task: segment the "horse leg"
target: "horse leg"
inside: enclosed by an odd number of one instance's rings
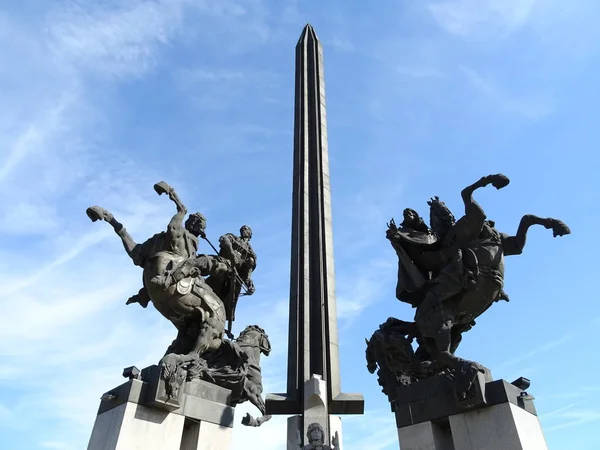
[[[547,229],[552,229],[554,237],[562,236],[570,234],[570,229],[566,224],[559,220],[552,218],[541,218],[535,215],[527,214],[522,217],[516,235],[507,237],[503,236],[503,251],[506,256],[521,254],[526,243],[526,238],[529,228],[534,225],[539,225],[543,226]]]
[[[90,219],[94,222],[99,220],[103,220],[109,223],[113,228],[116,234],[120,237],[125,250],[133,261],[135,265],[141,266],[141,262],[138,255],[141,244],[137,244],[129,234],[125,228],[124,225],[118,222],[110,212],[98,206],[94,206],[87,208],[86,213]]]
[[[491,184],[499,190],[509,184],[509,179],[505,176],[501,174],[483,176],[482,178],[473,184],[463,189],[461,193],[465,208],[465,215],[471,218],[477,217],[482,224],[486,217],[485,213],[481,207],[473,198],[473,194],[475,190],[485,187]]]
[[[213,318],[209,318],[201,324],[199,332],[192,349],[188,356],[189,356],[195,359],[209,350],[216,350],[220,345],[222,341],[221,337],[221,333],[218,332],[217,319]]]
[[[250,401],[261,413],[263,415],[265,414],[266,410],[265,404],[261,396],[262,392],[262,387],[252,384],[251,386],[247,387],[246,392],[247,396]]]

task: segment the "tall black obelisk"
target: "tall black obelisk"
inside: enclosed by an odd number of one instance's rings
[[[288,414],[298,415],[288,420],[288,441],[294,437],[298,429],[304,438],[309,424],[318,422],[325,430],[326,444],[336,431],[341,435],[341,421],[334,414],[363,414],[365,402],[360,394],[341,394],[333,253],[330,190],[322,47],[311,25],[306,25],[296,47],[294,146],[291,277],[289,322],[287,394],[268,394],[266,401],[268,414]]]

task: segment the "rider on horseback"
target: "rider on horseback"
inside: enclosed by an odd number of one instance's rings
[[[462,333],[474,325],[474,319],[484,312],[494,301],[508,298],[502,290],[504,270],[503,257],[522,253],[527,230],[531,225],[538,224],[554,230],[554,236],[561,236],[570,232],[565,224],[555,219],[544,219],[531,215],[523,216],[516,236],[510,236],[496,231],[493,222],[487,220],[485,213],[472,197],[474,190],[491,184],[499,190],[509,184],[509,179],[502,174],[485,176],[462,191],[462,196],[465,206],[465,214],[457,222],[447,207],[436,197],[430,201],[430,230],[413,210],[405,210],[402,228],[398,229],[392,221],[388,225],[387,236],[399,256],[399,277],[404,276],[405,280],[398,280],[397,298],[416,307],[415,321],[420,335],[419,340],[424,342],[428,358],[444,366],[472,372],[478,368],[475,363],[458,358],[453,354],[457,347]]]

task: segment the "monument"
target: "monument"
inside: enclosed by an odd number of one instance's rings
[[[163,181],[153,185],[159,195],[165,194],[176,204],[176,212],[164,230],[141,243],[136,243],[121,223],[108,211],[98,206],[89,207],[86,212],[91,221],[104,220],[112,226],[134,264],[143,269],[142,288],[125,303],[138,304],[145,308],[151,302],[159,313],[171,322],[177,330],[177,335],[158,364],[139,370],[133,366],[125,369],[123,374],[129,381],[103,395],[87,450],[212,450],[229,448],[235,405],[249,400],[263,415],[257,419],[247,414],[241,422],[249,426],[259,426],[271,417],[265,416],[259,355],[270,353],[271,345],[265,331],[257,325],[247,326],[235,340],[230,332],[238,298],[243,288],[249,296],[255,291],[251,275],[256,266],[256,256],[250,244],[252,231],[246,224],[240,228],[240,236],[228,233],[220,238],[218,252],[206,238],[206,218],[200,213],[190,214],[186,221],[187,209],[173,188]],[[216,254],[197,254],[200,239],[205,239]]]
[[[367,341],[366,357],[368,370],[377,374],[383,393],[387,395],[396,418],[401,450],[456,450],[505,449],[542,450],[547,448],[531,396],[526,392],[531,382],[522,377],[510,383],[503,380],[494,381],[489,370],[475,361],[466,360],[455,355],[463,334],[475,326],[475,320],[496,302],[510,299],[504,291],[504,257],[522,254],[528,229],[535,224],[552,230],[554,237],[570,234],[570,229],[562,222],[552,218],[541,218],[530,214],[523,216],[514,236],[499,232],[473,197],[475,190],[491,185],[500,190],[510,183],[505,175],[497,174],[484,177],[461,191],[466,213],[457,221],[446,205],[437,197],[430,199],[430,223],[429,227],[414,209],[404,209],[402,223],[398,227],[393,219],[388,224],[386,235],[398,257],[398,278],[396,298],[416,308],[414,321],[409,322],[390,317]],[[416,340],[417,348],[411,346]]]
[[[330,190],[322,46],[311,25],[304,28],[296,48],[294,147],[291,276],[289,321],[287,394],[267,394],[266,404],[267,414],[294,415],[288,419],[288,449],[342,448],[340,414],[363,414],[364,401],[361,395],[341,393],[334,276]],[[308,440],[302,442],[304,435]]]

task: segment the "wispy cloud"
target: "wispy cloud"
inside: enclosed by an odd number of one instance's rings
[[[7,200],[0,214],[1,246],[0,279],[4,301],[0,303],[0,383],[4,389],[18,381],[20,388],[9,409],[0,405],[1,427],[36,428],[39,447],[59,449],[82,448],[89,437],[101,393],[122,382],[121,368],[133,364],[143,367],[155,363],[174,336],[174,328],[152,308],[125,307],[124,301],[141,287],[141,274],[125,254],[118,238],[106,223],[91,223],[85,215],[85,207],[97,203],[112,210],[139,241],[163,229],[173,212],[173,205],[153,192],[151,186],[170,174],[163,168],[160,174],[116,148],[97,148],[110,131],[103,105],[93,105],[98,88],[109,90],[119,82],[145,75],[159,65],[161,53],[178,36],[190,8],[229,23],[231,28],[221,27],[221,32],[236,31],[240,22],[264,37],[269,30],[261,25],[265,18],[250,15],[262,8],[260,1],[243,6],[229,0],[213,7],[207,2],[133,0],[108,2],[68,2],[56,5],[45,16],[45,33],[2,15],[0,21],[15,33],[0,34],[2,45],[19,55],[10,70],[0,69],[0,82],[8,80],[18,89],[6,93],[7,104],[17,105],[10,114],[0,113],[0,148],[0,185]],[[273,388],[280,388],[285,347],[287,336],[281,314],[286,308],[269,306],[275,315],[269,333],[274,342],[272,377],[265,377]],[[206,81],[226,82],[223,72],[214,77],[196,73]],[[168,179],[185,199],[189,198],[173,174]],[[247,317],[255,323],[263,324],[265,314]],[[19,235],[19,243],[12,241],[9,235]],[[211,206],[203,202],[205,212]],[[51,422],[51,427],[38,426]]]
[[[139,75],[155,65],[155,53],[161,45],[167,44],[182,22],[184,8],[188,2],[179,0],[169,1],[142,1],[107,3],[66,3],[64,7],[50,14],[49,39],[49,48],[60,61],[88,71],[99,72],[109,76],[126,75]]]
[[[551,114],[554,110],[554,102],[552,97],[547,94],[539,94],[536,96],[529,93],[517,96],[512,92],[505,90],[492,80],[485,78],[478,72],[468,67],[460,67],[463,73],[473,88],[484,98],[498,109],[530,119],[541,119]]]
[[[357,49],[355,46],[350,40],[336,36],[331,40],[330,46],[334,49],[341,52],[353,52]]]
[[[464,37],[473,37],[505,36],[518,30],[527,24],[540,0],[491,0],[484,2],[473,0],[448,0],[444,1],[429,2],[428,7],[429,11],[440,26],[449,33]]]
[[[527,352],[522,354],[518,357],[505,362],[496,366],[495,369],[499,371],[502,371],[517,364],[528,360],[541,353],[547,352],[568,342],[572,341],[575,336],[574,332],[573,333],[566,334],[559,338],[539,346]]]
[[[567,428],[571,428],[590,423],[591,422],[596,422],[600,421],[600,410],[596,409],[581,409],[575,410],[569,409],[562,412],[555,417],[560,420],[560,423],[545,428],[546,432],[550,432]]]

